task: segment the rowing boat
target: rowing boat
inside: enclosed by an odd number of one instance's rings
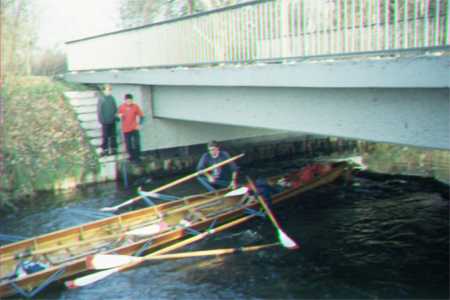
[[[219,232],[246,222],[259,214],[248,214],[249,210],[256,212],[260,207],[256,196],[242,188],[235,191],[226,189],[185,197],[179,200],[164,203],[150,207],[144,208],[46,234],[0,247],[0,297],[13,295],[18,293],[27,297],[33,296],[51,284],[90,272],[86,258],[94,254],[114,254],[138,256],[172,251],[196,240],[192,235],[200,237]],[[351,170],[351,166],[345,163],[335,163],[333,167],[323,168],[319,176],[314,176],[303,182],[293,180],[294,176],[285,174],[269,178],[266,183],[277,191],[270,196],[272,204],[276,204],[309,190],[331,182]],[[142,197],[149,197],[145,192],[141,192]]]

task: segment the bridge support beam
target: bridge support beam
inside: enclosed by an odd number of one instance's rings
[[[315,134],[369,140],[379,142],[445,149],[450,149],[449,128],[450,97],[449,89],[375,88],[330,88],[326,89],[304,88],[257,88],[235,87],[160,87],[155,88],[154,116],[161,118],[205,122],[216,124],[228,124],[302,132],[311,132]],[[184,101],[179,101],[179,95],[183,95]]]

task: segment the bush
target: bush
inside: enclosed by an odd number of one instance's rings
[[[54,82],[45,77],[22,77],[18,78],[9,78],[5,83],[2,97],[4,101],[4,127],[2,140],[5,173],[0,182],[3,192],[3,198],[0,194],[0,205],[13,204],[12,200],[35,194],[38,190],[52,190],[61,181],[71,177],[81,181],[84,174],[98,172],[99,167],[94,151],[90,146],[72,108],[64,96],[64,91],[73,90],[74,86],[69,86],[62,82]],[[10,201],[5,201],[5,190],[9,195]]]

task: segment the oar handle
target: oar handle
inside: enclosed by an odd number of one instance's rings
[[[272,243],[268,244],[234,248],[217,249],[211,250],[206,250],[186,252],[181,253],[163,254],[142,258],[145,260],[157,260],[172,259],[189,258],[194,257],[209,256],[222,255],[242,252],[246,252],[257,251],[263,249],[280,245],[279,243]]]
[[[281,243],[270,243],[261,245],[247,246],[234,248],[230,248],[207,250],[183,252],[157,255],[152,256],[140,257],[126,255],[104,254],[93,255],[86,258],[86,266],[90,269],[94,270],[103,269],[115,268],[132,263],[140,263],[144,261],[165,260],[170,260],[190,258],[210,256],[231,255],[229,254],[251,252],[265,249],[270,247],[279,246]]]
[[[237,155],[228,159],[201,170],[198,171],[194,173],[179,179],[172,182],[163,186],[157,188],[151,191],[152,192],[156,193],[174,186],[189,180],[205,173],[225,165],[230,163],[244,156],[245,154],[243,153],[238,155]]]
[[[219,226],[213,229],[210,229],[195,236],[186,239],[169,246],[156,251],[149,254],[143,257],[144,258],[164,254],[173,250],[175,250],[203,239],[208,236],[225,230],[231,228],[247,221],[253,217],[252,215],[248,215]],[[137,262],[129,264],[118,268],[121,271],[123,271],[139,265],[142,261]]]
[[[221,232],[228,229],[243,223],[247,221],[254,216],[250,215],[249,216],[245,216],[235,220],[229,222],[212,229],[208,229],[208,230],[195,236],[194,236],[182,241],[149,254],[149,256],[163,254],[180,248],[193,243],[194,242],[202,239],[210,235]]]

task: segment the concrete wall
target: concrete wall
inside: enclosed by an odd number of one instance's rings
[[[245,156],[238,161],[239,165],[243,166],[271,160],[304,159],[305,164],[313,159],[321,156],[324,160],[327,157],[351,156],[357,154],[357,141],[323,137],[299,135],[294,133],[286,133],[269,136],[230,140],[221,142],[222,147],[228,151],[232,156],[245,152]],[[143,158],[143,162],[139,165],[127,163],[126,161],[118,161],[118,179],[122,182],[126,182],[130,184],[143,178],[171,176],[178,173],[183,174],[195,171],[197,163],[200,157],[206,150],[206,144],[201,144],[184,147],[151,151],[147,153]]]
[[[423,149],[403,146],[399,146],[384,144],[379,144],[360,142],[358,144],[358,152],[364,157],[363,161],[367,166],[369,171],[380,173],[391,174],[408,175],[434,178],[449,185],[450,183],[450,151]]]

